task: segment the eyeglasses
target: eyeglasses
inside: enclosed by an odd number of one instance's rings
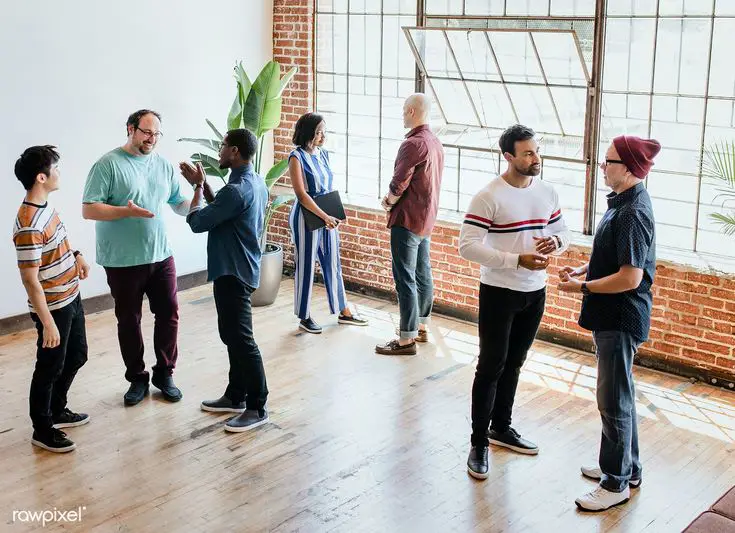
[[[599,164],[602,166],[606,166],[610,164],[619,164],[626,165],[625,161],[619,160],[610,159],[606,159]]]
[[[159,140],[163,135],[162,131],[155,132],[148,130],[144,130],[136,126],[136,130],[140,131],[146,138],[150,138],[153,137],[157,140]]]

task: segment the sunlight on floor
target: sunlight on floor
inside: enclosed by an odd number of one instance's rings
[[[676,427],[708,436],[730,443],[735,443],[735,395],[732,404],[695,396],[647,383],[638,376],[636,383],[637,410],[639,417],[657,420],[665,420]],[[565,357],[556,357],[545,352],[545,343],[530,352],[520,377],[522,382],[596,402],[597,367],[569,360]],[[432,342],[436,345],[436,358],[450,358],[460,364],[474,364],[480,347],[475,333],[471,334],[440,326],[434,321],[429,327]],[[358,312],[371,320],[372,332],[387,338],[394,336],[399,324],[399,315],[393,312],[362,306]],[[595,360],[588,355],[590,363]],[[577,352],[562,352],[568,354]]]

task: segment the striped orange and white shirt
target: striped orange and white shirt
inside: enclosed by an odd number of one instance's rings
[[[18,265],[20,269],[38,267],[39,271],[38,278],[42,286],[47,304],[50,311],[62,308],[73,301],[79,293],[79,282],[78,271],[72,248],[69,243],[66,230],[55,209],[46,204],[42,206],[24,201],[19,209],[14,226],[13,239],[17,254]],[[29,299],[28,303],[31,313],[35,311]]]

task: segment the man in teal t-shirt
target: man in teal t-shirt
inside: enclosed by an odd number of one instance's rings
[[[86,181],[83,198],[83,218],[96,221],[96,262],[104,267],[115,304],[120,349],[126,368],[125,378],[132,384],[124,397],[125,405],[135,405],[145,397],[149,388],[149,374],[145,369],[143,340],[140,326],[143,296],[148,295],[150,307],[155,317],[154,338],[155,365],[151,382],[162,391],[164,398],[173,402],[180,400],[183,395],[171,380],[177,357],[178,306],[175,264],[166,234],[162,213],[165,203],[169,204],[178,215],[187,216],[191,202],[181,195],[179,181],[171,164],[153,151],[162,134],[159,113],[145,109],[134,112],[127,120],[127,144],[103,155],[93,166]]]

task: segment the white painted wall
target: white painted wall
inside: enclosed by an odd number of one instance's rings
[[[157,150],[174,164],[190,156],[195,146],[175,141],[181,137],[210,137],[205,117],[224,130],[226,115],[235,93],[231,68],[237,60],[242,60],[249,75],[255,77],[264,63],[272,57],[272,0],[220,0],[211,3],[198,0],[175,0],[104,2],[97,0],[24,0],[3,11],[0,27],[0,166],[5,177],[0,198],[0,248],[0,318],[27,312],[26,298],[17,269],[11,237],[14,218],[25,191],[12,172],[15,161],[26,147],[38,144],[56,144],[61,152],[62,187],[49,198],[69,230],[72,246],[83,251],[88,260],[94,260],[94,223],[81,218],[81,195],[89,168],[100,155],[125,142],[125,121],[130,112],[140,108],[150,108],[162,113],[164,135]],[[206,236],[194,236],[182,218],[169,211],[165,217],[179,275],[206,269]],[[82,284],[84,298],[109,292],[102,267],[95,265],[89,279]]]

